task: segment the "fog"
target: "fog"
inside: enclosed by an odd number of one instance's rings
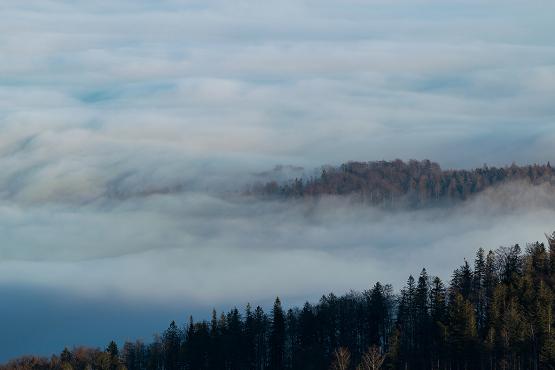
[[[398,291],[410,273],[417,274],[424,267],[445,279],[465,258],[471,259],[476,249],[537,240],[555,228],[553,194],[549,188],[517,184],[489,191],[455,207],[388,211],[359,205],[346,198],[299,201],[263,201],[239,195],[248,184],[317,173],[320,166],[352,160],[432,159],[447,169],[554,161],[555,69],[554,5],[546,2],[416,1],[283,1],[276,5],[257,2],[187,1],[26,1],[7,0],[0,7],[0,292],[8,303],[0,309],[0,361],[24,353],[48,354],[76,344],[103,345],[111,339],[146,338],[174,318],[183,323],[189,312],[204,319],[213,306],[222,309],[247,303],[267,305],[278,294],[287,306],[318,298],[323,293],[365,289],[378,280],[392,283]]]
[[[410,273],[418,274],[422,268],[447,280],[453,270],[466,259],[471,260],[478,247],[493,249],[500,246],[542,240],[544,233],[554,230],[555,208],[553,189],[522,184],[511,184],[482,194],[456,207],[415,210],[382,210],[357,204],[347,198],[271,202],[231,195],[216,196],[206,193],[186,192],[94,201],[83,205],[50,203],[27,205],[4,203],[0,209],[0,221],[3,238],[0,276],[1,290],[12,304],[2,309],[6,338],[11,338],[5,347],[13,353],[26,352],[28,347],[45,354],[76,343],[101,345],[112,337],[121,340],[139,337],[148,341],[154,332],[163,329],[172,318],[184,323],[189,314],[206,319],[212,307],[227,309],[235,305],[242,307],[248,302],[265,306],[278,294],[287,306],[300,304],[306,300],[314,301],[327,292],[342,294],[352,289],[363,290],[378,281],[392,283],[398,292]],[[43,331],[38,336],[26,330],[38,322]],[[80,336],[69,328],[82,325]]]
[[[398,289],[409,273],[417,274],[423,266],[445,278],[465,258],[471,258],[479,247],[489,248],[543,239],[543,233],[552,231],[555,202],[551,187],[512,184],[497,189],[493,189],[455,207],[414,210],[382,210],[358,204],[347,198],[323,198],[319,200],[263,201],[237,196],[227,197],[198,193],[158,194],[122,200],[100,201],[78,206],[44,204],[39,206],[3,205],[0,212],[3,239],[1,281],[68,291],[78,296],[103,297],[107,294],[123,301],[205,305],[230,303],[241,304],[253,299],[265,300],[277,295],[315,297],[327,291],[343,292],[351,289],[361,289],[378,280],[394,283]]]

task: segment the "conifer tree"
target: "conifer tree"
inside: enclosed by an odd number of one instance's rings
[[[484,333],[486,317],[485,296],[486,295],[484,287],[485,283],[486,268],[485,253],[483,249],[480,247],[476,254],[474,265],[474,270],[472,276],[472,302],[474,306],[476,315],[478,333],[482,338]]]
[[[429,356],[430,334],[430,329],[429,294],[429,287],[430,283],[429,278],[425,269],[423,269],[420,274],[415,292],[414,303],[415,329],[415,346],[414,350],[416,354],[416,368],[424,369],[428,367],[430,361]]]
[[[318,357],[317,350],[318,350],[317,343],[317,322],[313,310],[313,308],[307,301],[301,311],[298,319],[299,337],[299,347],[295,357],[295,368],[299,369],[304,367],[308,370],[317,369],[317,365],[314,363],[314,359]]]
[[[117,369],[119,365],[119,351],[117,345],[115,341],[111,341],[108,345],[106,349],[106,352],[109,356],[110,370],[117,370]]]
[[[179,358],[181,343],[180,336],[181,338],[181,333],[175,322],[176,321],[172,321],[167,329],[164,333],[162,339],[162,343],[164,354],[164,366],[166,370],[177,370],[179,367]],[[192,317],[190,317],[189,324],[188,333],[192,331],[193,322]]]
[[[367,346],[371,346],[375,345],[383,347],[385,346],[387,334],[388,317],[387,310],[388,310],[384,288],[380,282],[377,282],[371,290],[369,294],[368,311],[369,309],[368,322],[369,343],[366,343]]]
[[[449,319],[450,323],[449,328],[449,344],[451,348],[453,360],[464,368],[473,368],[471,365],[475,359],[477,338],[476,322],[474,310],[471,303],[464,298],[462,294],[457,292],[449,306]]]
[[[244,361],[246,365],[246,369],[252,370],[256,368],[255,357],[255,350],[256,346],[255,339],[255,319],[250,303],[246,307],[245,312],[245,316],[243,333],[242,346],[242,354]]]
[[[439,277],[434,277],[432,281],[432,286],[430,292],[430,296],[431,346],[431,362],[434,367],[439,369],[445,357],[447,334],[447,317],[446,294],[446,290],[443,283]]]
[[[254,320],[255,358],[255,366],[256,370],[264,370],[266,367],[268,362],[267,353],[267,341],[268,319],[262,308],[259,306],[257,306],[254,316]]]
[[[285,318],[280,299],[276,298],[272,311],[272,315],[269,342],[270,349],[269,368],[272,370],[279,370],[283,369],[284,360],[285,332]]]

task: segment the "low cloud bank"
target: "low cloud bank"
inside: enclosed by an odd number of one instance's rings
[[[4,237],[0,275],[0,283],[23,284],[51,289],[63,289],[84,297],[110,295],[137,302],[152,300],[165,304],[199,304],[240,303],[255,299],[264,300],[276,295],[315,297],[327,291],[343,292],[351,288],[361,289],[378,280],[393,283],[398,289],[409,273],[418,273],[423,266],[444,278],[465,258],[471,258],[478,247],[490,248],[541,239],[544,233],[554,229],[555,203],[553,189],[547,186],[532,186],[525,184],[510,184],[486,192],[455,207],[388,211],[358,205],[347,198],[329,198],[281,202],[259,201],[249,198],[218,196],[202,193],[158,194],[109,202],[101,201],[79,206],[43,204],[26,206],[3,203],[0,209],[0,223]]]
[[[74,344],[103,345],[109,341],[142,338],[148,341],[153,333],[163,329],[172,318],[184,323],[189,314],[207,319],[212,306],[220,310],[250,302],[268,307],[277,294],[287,306],[315,300],[327,292],[341,294],[351,289],[362,290],[379,281],[392,283],[397,292],[410,274],[417,274],[424,266],[431,273],[448,280],[453,269],[466,259],[472,259],[477,247],[492,248],[542,239],[543,232],[554,230],[555,209],[553,188],[513,184],[483,194],[452,208],[434,208],[411,211],[386,211],[358,205],[345,198],[329,198],[314,202],[264,202],[198,193],[159,194],[76,205],[65,203],[16,204],[3,201],[0,207],[0,232],[3,236],[0,266],[0,292],[11,303],[0,310],[0,321],[5,333],[0,360],[29,352],[47,355]]]
[[[0,285],[7,291],[26,291],[33,300],[14,299],[18,307],[39,307],[32,312],[22,309],[0,315],[0,327],[11,327],[19,342],[4,355],[53,350],[76,342],[100,344],[95,336],[70,337],[53,318],[60,309],[41,310],[62,299],[74,314],[82,305],[119,307],[123,313],[145,305],[165,317],[156,307],[180,307],[182,312],[195,308],[271,300],[278,293],[287,304],[314,298],[325,292],[364,288],[377,280],[392,282],[398,289],[407,276],[425,266],[446,279],[453,267],[478,248],[535,240],[555,227],[551,189],[516,186],[480,196],[455,208],[389,212],[355,206],[345,199],[326,199],[316,203],[279,203],[237,199],[237,190],[252,182],[286,178],[303,170],[288,166],[267,172],[277,163],[294,164],[306,169],[353,160],[429,158],[447,168],[555,161],[553,123],[555,92],[555,34],[552,4],[468,1],[447,4],[443,1],[282,1],[278,3],[173,0],[155,3],[135,0],[82,2],[39,0],[3,0],[0,24]],[[101,310],[87,309],[86,321],[108,333],[116,320],[104,320]],[[123,321],[130,327],[147,328],[142,319]],[[36,322],[48,337],[31,334]]]

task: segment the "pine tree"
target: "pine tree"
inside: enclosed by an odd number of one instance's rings
[[[267,354],[268,350],[267,341],[268,318],[261,307],[257,306],[254,316],[254,326],[255,348],[255,366],[256,370],[262,370],[266,369],[268,361]]]
[[[313,308],[307,301],[301,311],[299,316],[298,323],[299,333],[298,331],[299,341],[299,346],[297,352],[294,356],[295,362],[294,369],[300,369],[315,370],[319,368],[316,365],[314,359],[318,357],[317,348],[317,322],[313,310]]]
[[[472,277],[472,302],[475,308],[478,332],[481,338],[484,336],[486,320],[485,293],[486,265],[484,250],[480,247],[476,254],[476,257],[474,263],[474,271]]]
[[[460,271],[458,281],[455,282],[459,293],[463,296],[464,299],[470,300],[472,295],[472,289],[473,273],[467,260],[465,260],[459,271]]]
[[[283,310],[279,298],[276,299],[273,307],[269,341],[270,351],[270,358],[269,368],[272,370],[279,370],[283,369],[284,360],[285,332],[285,319]]]
[[[256,346],[255,339],[255,334],[256,330],[255,325],[255,318],[250,304],[247,304],[245,311],[245,316],[243,333],[242,348],[242,354],[246,365],[246,369],[253,370],[256,368],[255,355],[255,350]]]
[[[330,294],[321,298],[318,306],[319,308],[316,315],[317,323],[319,329],[321,340],[322,349],[325,357],[330,358],[338,346],[338,317],[337,319],[338,311],[337,312],[338,305],[337,298],[334,294]]]
[[[226,319],[227,325],[225,336],[224,346],[226,350],[227,366],[228,368],[233,369],[239,368],[241,360],[241,346],[242,324],[239,312],[237,308],[233,308],[227,315]]]
[[[515,281],[516,277],[520,276],[522,272],[522,260],[520,254],[521,250],[519,245],[517,244],[509,248],[503,247],[497,249],[497,260],[499,264],[499,271],[501,279],[506,285],[514,281]]]
[[[297,318],[298,314],[297,310],[289,309],[286,315],[286,332],[285,355],[285,362],[284,367],[287,369],[293,369],[295,361],[295,357],[294,350],[299,346],[298,339],[298,320]]]
[[[415,282],[412,274],[408,279],[406,286],[401,291],[401,296],[399,301],[397,319],[397,328],[399,332],[399,343],[398,360],[402,362],[406,366],[413,361],[415,344],[416,340],[415,333],[415,295],[416,291]]]
[[[439,369],[445,357],[447,334],[447,323],[446,288],[439,277],[433,277],[432,286],[430,292],[430,306],[431,336],[431,360],[432,366]]]
[[[527,336],[530,325],[524,316],[523,311],[516,297],[512,297],[505,308],[503,315],[503,319],[501,332],[501,336],[505,346],[506,351],[505,356],[506,361],[514,368],[521,368],[521,355],[525,349]]]
[[[498,281],[495,266],[495,256],[493,251],[489,251],[486,258],[484,277],[483,287],[484,295],[484,335],[490,335],[493,329],[492,308],[492,304],[494,293],[494,291]]]
[[[175,321],[172,321],[167,329],[164,333],[162,339],[162,343],[164,354],[164,366],[166,370],[177,370],[179,367],[179,358],[181,343],[180,337],[181,333],[176,324]],[[192,331],[193,321],[191,316],[189,323],[189,327],[188,332]]]
[[[430,333],[431,326],[430,323],[429,300],[429,287],[430,283],[429,278],[425,269],[423,269],[420,274],[415,292],[414,303],[415,329],[415,342],[416,364],[416,369],[424,369],[429,367],[430,360],[429,357]]]
[[[106,349],[106,353],[109,355],[110,369],[111,370],[117,370],[117,369],[119,365],[119,351],[117,345],[115,341],[111,341],[108,345]]]
[[[386,342],[387,332],[388,309],[386,299],[384,288],[380,282],[377,282],[369,293],[368,301],[368,323],[369,343],[366,343],[367,346],[377,345],[383,348]]]
[[[553,329],[554,321],[553,308],[554,296],[552,291],[544,281],[540,281],[538,289],[537,298],[534,303],[537,320],[536,326],[538,339],[535,348],[535,356],[541,367],[547,369],[551,368],[555,369],[555,332]]]
[[[555,232],[554,232],[550,235],[546,235],[548,241],[549,247],[549,259],[550,273],[552,277],[555,276]]]
[[[449,342],[452,352],[452,356],[454,360],[464,368],[473,368],[471,365],[475,359],[477,335],[476,322],[474,309],[471,303],[464,298],[462,294],[457,292],[454,296],[453,302],[450,302],[449,313]]]

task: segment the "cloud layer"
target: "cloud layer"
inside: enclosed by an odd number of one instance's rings
[[[252,1],[82,1],[7,1],[0,6],[0,283],[4,292],[23,291],[14,304],[48,305],[60,298],[47,298],[54,290],[80,308],[110,305],[115,311],[148,305],[162,317],[160,306],[195,309],[269,300],[278,293],[293,303],[333,290],[362,289],[378,279],[400,285],[407,275],[425,266],[444,277],[465,257],[470,258],[475,249],[538,239],[551,225],[555,210],[549,188],[510,187],[497,195],[488,193],[456,210],[428,210],[389,213],[356,207],[341,199],[329,199],[317,204],[263,203],[237,199],[233,193],[278,164],[302,165],[308,173],[323,164],[355,160],[430,158],[448,168],[555,160],[552,149],[555,144],[555,28],[551,19],[555,6],[549,2],[415,1],[282,1],[275,5]],[[74,338],[55,330],[55,309],[31,312],[6,310],[0,318],[3,327],[34,317],[53,324],[45,328],[48,338],[23,335],[0,359],[24,352],[59,350],[59,346],[77,341],[96,344],[114,334],[91,309],[89,320],[106,329],[100,334]]]

